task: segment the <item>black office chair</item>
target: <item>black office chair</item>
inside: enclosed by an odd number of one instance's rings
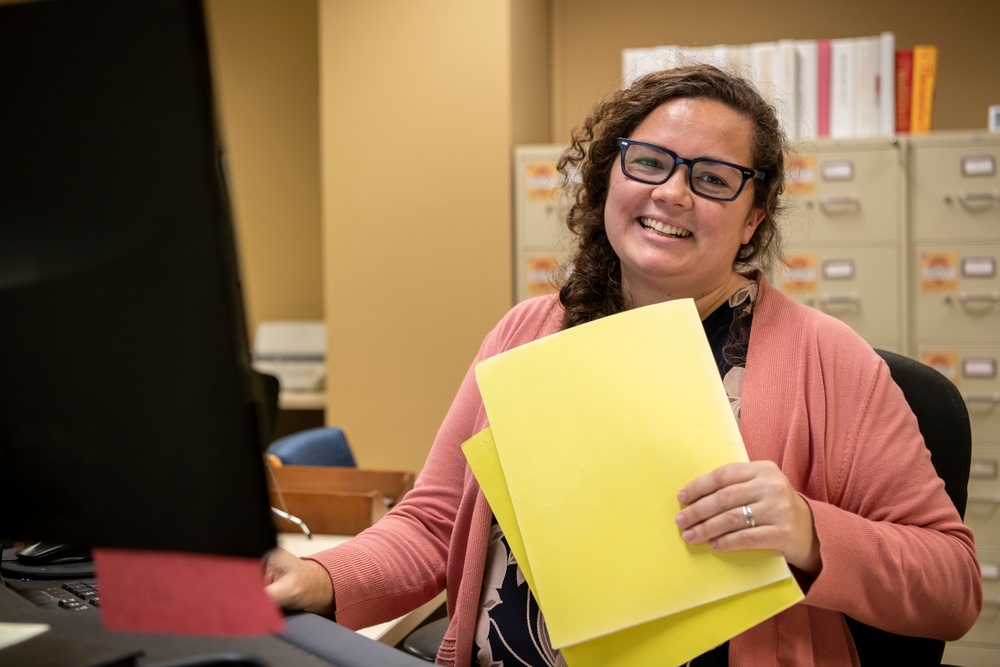
[[[971,461],[971,429],[967,407],[957,387],[940,372],[920,362],[896,353],[877,349],[877,353],[886,361],[893,379],[899,386],[916,417],[927,448],[931,451],[932,462],[960,516],[964,517],[968,495],[968,485]],[[847,616],[847,622],[855,642],[862,667],[869,665],[897,664],[911,666],[940,665],[945,647],[945,641],[935,639],[903,636],[876,629]]]
[[[896,353],[875,349],[886,362],[893,379],[901,389],[915,416],[938,475],[944,480],[946,491],[963,519],[967,501],[972,446],[970,421],[966,405],[957,387],[940,372],[920,362]],[[945,644],[943,640],[899,635],[871,627],[847,616],[847,622],[856,645],[862,667],[896,664],[917,667],[925,665],[941,665]],[[406,638],[403,645],[408,652],[428,660],[433,660],[447,625],[446,618],[419,629]]]
[[[280,381],[276,375],[261,372],[254,369],[251,373],[253,388],[260,412],[259,419],[261,434],[264,443],[270,444],[277,424],[279,411]]]

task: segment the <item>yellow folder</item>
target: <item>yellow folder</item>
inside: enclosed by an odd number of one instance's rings
[[[666,665],[685,661],[797,602],[803,597],[782,557],[771,550],[716,554],[706,546],[692,548],[684,543],[672,519],[680,507],[675,498],[680,487],[697,476],[730,461],[746,460],[746,454],[693,302],[681,300],[629,311],[546,337],[482,362],[475,371],[491,426],[463,446],[467,457],[511,545],[545,616],[553,646],[562,649],[572,667],[606,665],[623,657]]]

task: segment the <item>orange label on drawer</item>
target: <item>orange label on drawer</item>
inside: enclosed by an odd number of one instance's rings
[[[953,382],[957,382],[959,371],[959,355],[957,351],[949,350],[928,350],[922,352],[920,356],[920,361],[925,364],[939,371]]]
[[[953,293],[957,290],[958,278],[958,263],[957,254],[953,251],[925,251],[920,254],[919,279],[921,293]]]
[[[815,253],[788,253],[782,276],[782,291],[791,294],[807,294],[816,292],[817,274],[817,259]]]

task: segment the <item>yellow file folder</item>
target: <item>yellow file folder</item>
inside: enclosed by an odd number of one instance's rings
[[[464,444],[465,452],[545,616],[553,646],[561,648],[571,667],[604,665],[679,664],[803,599],[781,555],[767,550],[722,554],[684,544],[672,519],[680,508],[675,494],[686,482],[727,462],[748,460],[693,301],[681,300],[632,310],[549,336],[482,362],[475,370],[491,427]]]

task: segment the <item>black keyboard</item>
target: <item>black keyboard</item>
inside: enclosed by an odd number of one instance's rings
[[[59,608],[71,611],[83,611],[94,610],[100,606],[100,601],[97,580],[93,578],[76,580],[62,581],[29,582],[7,582],[21,595],[28,600],[41,607]]]

